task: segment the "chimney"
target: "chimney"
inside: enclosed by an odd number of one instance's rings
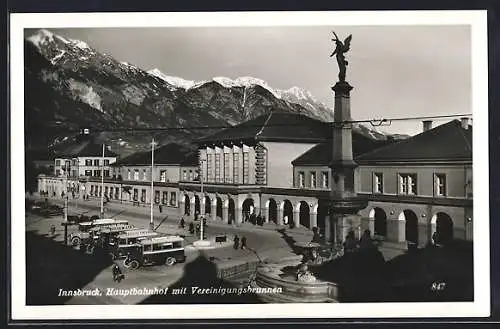
[[[469,127],[469,118],[465,117],[461,117],[463,118],[460,118],[461,122],[461,125],[463,129],[467,130]]]
[[[431,129],[432,129],[432,120],[426,120],[422,122],[423,124],[423,132],[425,132]]]

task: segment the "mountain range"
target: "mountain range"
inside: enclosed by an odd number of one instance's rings
[[[313,97],[310,92],[298,87],[293,87],[287,90],[274,89],[261,79],[250,77],[230,78],[218,77],[205,81],[191,81],[167,75],[157,68],[147,71],[125,62],[119,62],[110,55],[97,51],[83,41],[68,39],[43,29],[25,39],[24,47],[25,73],[25,117],[26,145],[28,149],[52,148],[56,149],[73,140],[82,127],[101,131],[97,139],[105,140],[116,153],[125,155],[147,148],[152,136],[162,144],[174,141],[188,144],[195,138],[215,131],[220,127],[238,124],[274,110],[302,114],[324,121],[332,121],[333,111]],[[355,129],[375,139],[387,139],[387,135],[357,124]],[[160,132],[149,129],[170,128]]]

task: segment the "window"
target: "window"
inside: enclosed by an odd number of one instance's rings
[[[101,175],[101,171],[99,170],[94,170],[94,176],[96,177],[100,177]]]
[[[223,160],[224,164],[224,173],[223,171],[224,181],[226,183],[230,183],[230,173],[229,156],[228,152],[223,154],[224,158]]]
[[[217,182],[221,182],[220,167],[220,153],[216,153],[215,156],[215,181]]]
[[[103,196],[102,195],[102,186],[99,186],[99,197]]]
[[[233,156],[233,183],[238,184],[240,183],[239,174],[239,153],[234,153]]]
[[[444,174],[435,174],[434,179],[435,177],[435,183],[434,181],[435,188],[434,188],[436,197],[437,196],[446,196],[446,175]]]
[[[248,184],[249,182],[249,156],[248,152],[244,152],[243,155],[243,184]]]
[[[139,180],[139,170],[135,169],[134,172],[134,180],[137,180],[135,181]]]
[[[92,184],[90,187],[90,195],[94,195],[94,187]]]
[[[324,188],[328,188],[329,186],[329,173],[327,172],[322,172],[322,187]]]
[[[182,180],[185,181],[189,180],[188,179],[187,170],[183,170]]]
[[[108,189],[109,189],[107,185],[105,188],[105,190],[104,195],[107,196],[108,196]]]
[[[167,204],[168,198],[168,192],[164,191],[162,194],[162,204]]]
[[[72,177],[76,177],[77,175],[77,171],[76,170],[72,170],[72,175],[71,173]]]
[[[72,161],[72,165],[75,166],[79,165],[78,164],[78,160],[77,159],[73,159]]]
[[[194,174],[193,170],[189,170],[189,180],[194,181],[195,179],[195,172]]]
[[[170,192],[170,205],[172,206],[176,206],[176,192]]]
[[[141,202],[146,202],[146,189],[141,189]]]
[[[310,180],[311,188],[316,188],[316,172],[310,172]]]
[[[400,185],[400,191],[399,189],[400,194],[410,195],[414,195],[417,194],[417,178],[416,174],[401,174],[399,175]]]
[[[109,189],[109,198],[112,199],[113,199],[114,193],[113,195],[114,189],[115,188],[111,187]]]
[[[104,166],[109,166],[110,160],[109,159],[105,159],[104,162]]]
[[[92,170],[85,170],[85,176],[92,176]]]
[[[299,188],[303,188],[304,186],[305,179],[305,175],[303,171],[300,171],[299,174],[299,180],[298,182]]]
[[[99,166],[99,159],[94,159],[94,166]]]
[[[143,174],[142,178],[143,176],[143,181],[146,181],[147,180],[146,169],[143,169]]]
[[[115,199],[119,199],[119,188],[117,188],[119,187],[115,188]]]
[[[56,166],[60,166],[61,161],[59,160],[55,160],[55,164]]]
[[[86,159],[85,162],[85,166],[92,166],[92,160],[90,159]]]
[[[160,173],[160,181],[162,182],[166,182],[166,170],[161,170]]]
[[[383,174],[381,173],[374,173],[373,180],[373,193],[383,193]]]
[[[134,188],[133,191],[133,199],[134,201],[138,201],[138,189]]]
[[[204,181],[212,182],[213,180],[213,172],[212,174],[213,166],[213,154],[207,154],[207,174],[205,179],[204,177]]]
[[[155,201],[153,201],[157,204],[161,203],[160,202],[160,191],[155,191]]]
[[[110,175],[110,171],[108,170],[104,170],[104,175],[105,177],[109,177]]]

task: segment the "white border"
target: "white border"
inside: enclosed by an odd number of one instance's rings
[[[212,13],[100,13],[10,14],[11,105],[11,182],[18,182],[11,184],[12,215],[11,219],[12,299],[12,316],[13,320],[88,319],[199,319],[204,318],[223,319],[252,318],[339,318],[460,317],[486,317],[490,315],[489,220],[488,102],[487,31],[486,11],[410,11],[402,12],[393,11],[389,12],[224,12]],[[24,111],[23,28],[112,27],[220,26],[252,26],[375,25],[456,25],[471,24],[472,50],[472,98],[474,126],[473,135],[474,149],[473,153],[474,197],[474,280],[475,302],[439,303],[304,304],[224,305],[177,305],[71,306],[26,306],[26,265],[24,261],[25,249],[24,205],[24,167],[18,164],[24,163]]]

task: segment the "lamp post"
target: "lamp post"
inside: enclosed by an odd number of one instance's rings
[[[102,160],[101,171],[101,203],[100,218],[104,218],[104,164],[105,148],[105,144],[103,144],[102,147],[102,157],[101,162]]]
[[[200,187],[201,195],[203,199],[203,205],[205,202],[205,200],[203,188],[203,164],[205,160],[201,158],[200,163],[201,163],[200,170],[200,183],[201,183]],[[200,219],[200,240],[203,241],[204,235],[204,214]],[[200,199],[200,201],[200,214],[202,211],[201,207],[202,203]]]
[[[66,190],[64,201],[64,244],[67,245],[68,235],[67,227],[68,223],[68,193],[67,189],[68,179],[68,162],[69,161],[65,160],[65,177],[63,191]]]
[[[154,168],[154,148],[156,144],[154,139],[153,137],[151,144],[151,174],[150,179],[151,177],[151,188],[150,207],[150,229],[153,230],[154,228],[153,208],[154,198],[154,185],[153,180],[154,182],[154,176],[153,172]]]

